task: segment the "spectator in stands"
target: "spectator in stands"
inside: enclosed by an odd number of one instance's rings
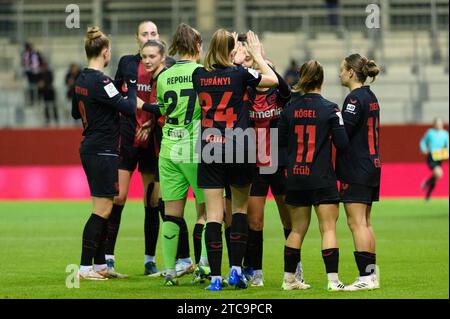
[[[299,66],[295,60],[293,59],[292,58],[289,68],[285,71],[284,78],[284,79],[290,87],[291,87],[298,82],[299,78]]]
[[[24,72],[27,78],[28,82],[28,91],[27,102],[32,105],[37,101],[37,85],[39,78],[39,74],[40,70],[43,60],[42,55],[38,51],[34,49],[32,44],[27,42],[25,45],[24,50],[22,54],[22,65],[24,69]]]
[[[426,133],[420,142],[420,146],[422,153],[426,155],[426,161],[428,166],[432,171],[432,175],[422,183],[422,191],[426,191],[426,195],[425,199],[429,200],[431,194],[435,187],[436,183],[443,175],[443,171],[441,166],[442,160],[449,160],[449,133],[444,128],[444,124],[443,119],[438,117],[434,121],[433,128],[428,129]]]
[[[69,69],[65,76],[65,82],[67,89],[66,97],[71,103],[74,94],[75,82],[81,72],[81,68],[79,65],[75,63],[71,63],[69,67]]]
[[[338,14],[339,4],[339,0],[326,0],[326,6],[328,10],[328,16],[329,24],[332,29],[338,26],[339,24],[339,18]]]
[[[53,72],[49,68],[48,64],[44,62],[41,67],[41,70],[38,83],[38,87],[39,97],[43,99],[44,103],[45,116],[46,124],[50,126],[52,117],[56,125],[58,122],[58,115],[55,96],[55,91],[53,85]]]
[[[67,89],[66,94],[68,108],[66,108],[66,110],[70,110],[71,108],[72,100],[74,93],[75,86],[75,82],[81,72],[81,68],[78,64],[74,63],[71,63],[67,72],[65,76],[65,84]]]

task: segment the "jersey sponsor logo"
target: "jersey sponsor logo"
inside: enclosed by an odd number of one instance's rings
[[[152,91],[151,86],[150,84],[146,84],[138,83],[137,86],[137,91],[144,92],[150,92]],[[131,83],[131,80],[130,81]]]
[[[118,90],[116,88],[113,83],[109,83],[108,85],[104,86],[104,89],[109,97],[111,98],[119,94]]]
[[[184,83],[192,82],[192,77],[187,75],[185,76],[180,76],[168,77],[167,79],[167,83],[168,85],[172,85]]]
[[[130,83],[134,84],[135,82],[136,84],[136,80],[131,80],[130,78]]]
[[[104,79],[103,82],[105,84],[109,83],[111,81],[108,79]]]
[[[317,111],[313,110],[297,109],[299,110],[295,110],[294,115],[295,118],[316,118],[316,112]]]
[[[356,104],[358,101],[359,100],[353,99],[350,98],[349,102],[352,104]]]
[[[200,85],[203,86],[214,86],[231,85],[231,78],[229,77],[219,77],[213,76],[215,77],[207,78],[200,78]]]
[[[292,168],[292,172],[294,175],[298,175],[309,176],[310,174],[310,167],[309,169],[308,165],[294,165],[293,170]]]
[[[173,139],[181,139],[188,136],[189,134],[189,132],[184,129],[175,129],[169,128],[167,132],[168,136]]]
[[[355,109],[356,111],[356,106],[354,104],[350,104],[351,103],[347,104],[347,105],[344,111],[345,112],[353,114],[356,114]]]
[[[269,110],[263,111],[257,111],[249,110],[249,115],[251,119],[267,119],[278,118],[281,114],[283,110],[282,108],[274,108]]]

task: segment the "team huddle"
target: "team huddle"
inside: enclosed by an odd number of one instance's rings
[[[168,48],[159,38],[157,27],[151,20],[138,24],[136,35],[140,53],[121,57],[114,80],[103,73],[110,60],[110,39],[97,27],[88,28],[84,45],[89,65],[77,78],[71,116],[82,120],[84,137],[80,147],[80,157],[88,182],[93,203],[93,211],[84,227],[79,279],[101,280],[129,277],[116,271],[114,249],[132,175],[137,166],[142,177],[145,213],[144,229],[145,239],[144,274],[151,277],[164,277],[164,286],[177,286],[179,277],[191,273],[196,284],[208,281],[207,290],[218,291],[227,286],[244,289],[264,286],[262,267],[264,212],[269,186],[275,199],[285,234],[283,290],[308,289],[301,262],[301,247],[310,223],[312,206],[317,214],[322,241],[322,251],[329,291],[373,290],[380,287],[376,270],[375,236],[370,223],[372,203],[379,200],[381,162],[378,148],[380,111],[377,98],[365,82],[370,77],[373,81],[380,71],[375,62],[355,53],[343,59],[340,68],[341,84],[350,90],[342,108],[320,95],[325,73],[318,61],[308,61],[301,66],[299,82],[291,88],[276,71],[272,62],[267,59],[256,33],[237,34],[220,29],[213,34],[202,65],[202,37],[198,31],[186,24],[179,25]],[[354,254],[359,275],[354,283],[345,286],[338,278],[339,251],[336,231],[339,203],[343,203],[355,246]],[[189,233],[184,214],[189,187],[194,192],[197,218],[193,231],[194,260],[190,258]],[[161,219],[164,271],[159,271],[155,257]],[[230,270],[227,277],[221,276],[223,244],[223,228]]]

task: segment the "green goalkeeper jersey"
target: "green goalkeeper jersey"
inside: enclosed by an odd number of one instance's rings
[[[176,161],[191,162],[196,160],[195,148],[200,128],[201,110],[197,96],[193,88],[192,78],[192,74],[196,68],[203,66],[191,61],[182,60],[178,62],[170,68],[159,75],[157,82],[157,96],[158,102],[161,106],[161,112],[165,117],[165,123],[163,127],[163,136],[159,156]]]

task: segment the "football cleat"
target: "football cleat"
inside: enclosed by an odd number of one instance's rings
[[[193,276],[192,283],[204,283],[206,279],[210,279],[210,267],[208,266],[204,266],[200,264],[198,264],[195,269],[194,272]]]
[[[249,281],[251,286],[254,287],[262,287],[264,286],[263,277],[262,273],[256,273],[258,274],[254,274]]]
[[[346,286],[344,290],[347,291],[357,291],[370,290],[377,289],[375,280],[373,275],[368,275],[370,276],[361,276],[356,278],[355,282],[350,285]],[[379,288],[379,283],[378,286]]]
[[[304,275],[302,267],[302,265],[301,260],[297,265],[296,271],[295,273],[295,277],[298,281],[303,282],[304,282]]]
[[[239,275],[236,269],[232,269],[229,276],[228,283],[231,286],[235,286],[236,288],[245,289],[247,288],[247,281],[244,275],[243,274]]]
[[[205,288],[205,290],[214,291],[222,291],[222,287],[223,287],[221,280],[218,278],[216,278],[216,279],[212,281],[210,285]]]
[[[252,267],[244,267],[246,268],[242,268],[242,272],[245,277],[248,280],[246,281],[250,281],[254,275],[254,271]]]
[[[156,277],[161,275],[161,272],[159,271],[158,270],[155,263],[153,262],[148,262],[144,264],[144,268],[145,266],[144,275],[151,277]]]
[[[327,290],[331,292],[344,291],[345,291],[345,286],[341,281],[337,280],[328,280],[327,286]]]
[[[77,276],[79,280],[108,280],[108,279],[98,272],[95,272],[94,270],[91,270],[87,271],[82,271],[84,272],[78,271]]]
[[[310,287],[310,285],[306,284],[305,283],[298,280],[295,277],[290,280],[286,279],[283,280],[282,289],[287,291],[292,290],[302,290],[309,289]]]
[[[194,272],[195,268],[194,264],[181,261],[177,261],[176,266],[175,264],[176,276],[179,277],[180,277],[186,274],[188,274]]]
[[[170,287],[171,286],[178,286],[178,281],[173,277],[169,275],[166,275],[165,278],[164,286]]]

